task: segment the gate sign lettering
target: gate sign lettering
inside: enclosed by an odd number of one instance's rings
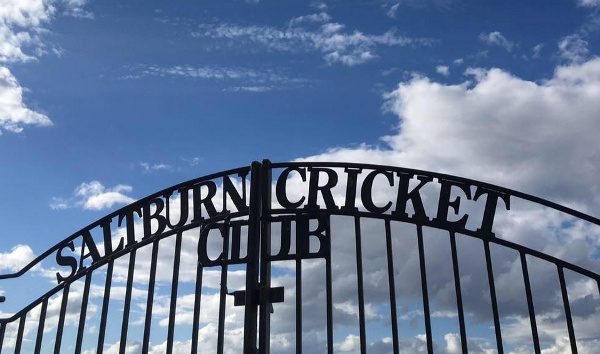
[[[367,171],[360,168],[346,168],[343,172],[345,180],[343,201],[336,201],[333,194],[340,178],[337,169],[317,167],[287,167],[280,175],[275,184],[276,199],[280,206],[288,210],[302,209],[308,213],[324,209],[330,212],[358,212],[361,204],[367,212],[378,214],[390,214],[399,220],[426,223],[458,232],[468,231],[465,227],[470,216],[464,212],[460,215],[462,200],[475,201],[485,197],[484,212],[475,231],[487,237],[494,237],[492,229],[498,203],[510,210],[510,195],[494,189],[448,178],[434,178],[430,176],[382,169]],[[85,268],[84,261],[89,258],[95,264],[110,255],[136,243],[136,232],[143,232],[142,240],[150,239],[167,231],[176,230],[189,224],[207,219],[224,218],[233,213],[247,211],[249,207],[247,195],[247,172],[239,175],[241,179],[241,192],[229,176],[223,176],[219,185],[211,180],[178,189],[176,198],[170,193],[150,199],[125,210],[114,217],[117,227],[125,228],[125,234],[113,245],[112,236],[115,230],[111,229],[114,219],[106,219],[92,229],[81,230],[80,253],[77,257],[72,254],[75,250],[75,241],[69,241],[55,254],[58,266],[71,268],[66,272],[56,272],[58,284]],[[395,190],[386,204],[376,205],[372,193],[374,182],[379,175]],[[436,213],[427,213],[423,202],[422,191],[427,184],[436,184],[438,191],[438,204]],[[288,182],[294,173],[301,178],[301,184],[307,184],[307,193],[296,200],[291,201],[288,192]],[[208,232],[201,235],[198,247],[199,256],[208,264],[215,264],[215,260],[210,260],[206,257]],[[91,234],[98,229],[103,236],[103,255]],[[174,221],[172,199],[176,199],[179,215]],[[234,255],[240,254],[239,243],[234,240]],[[217,207],[217,191],[221,189],[221,207]],[[449,221],[449,212],[458,216],[458,220]],[[464,195],[452,197],[452,191],[460,191]],[[286,250],[281,250],[279,257],[286,258]],[[408,205],[415,211],[409,216]],[[289,241],[286,234],[284,244],[288,245]],[[142,220],[141,224],[136,222],[136,216]],[[362,180],[362,186],[358,188],[358,180]],[[410,187],[411,182],[417,182],[415,187]],[[240,224],[236,227],[238,239]],[[318,202],[320,196],[325,204]],[[304,251],[306,257],[313,256]],[[307,229],[303,234],[310,235]]]

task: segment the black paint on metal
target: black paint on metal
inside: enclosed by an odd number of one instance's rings
[[[182,241],[184,231],[198,229],[200,233],[214,229],[219,231],[224,241],[220,259],[197,262],[190,352],[197,354],[200,324],[203,272],[205,267],[219,266],[221,270],[218,326],[217,353],[223,353],[225,340],[226,295],[234,295],[234,306],[245,306],[243,354],[269,354],[272,304],[284,301],[284,287],[271,287],[271,262],[289,260],[295,261],[296,353],[303,352],[303,333],[302,260],[307,259],[324,259],[327,327],[326,343],[328,354],[334,351],[333,291],[330,220],[332,216],[351,216],[354,220],[360,349],[364,354],[367,350],[363,262],[363,244],[370,241],[361,232],[361,220],[366,217],[384,222],[393,353],[397,354],[400,350],[396,296],[395,261],[392,243],[391,221],[416,225],[419,262],[427,351],[432,354],[434,346],[433,340],[423,227],[448,230],[449,234],[462,352],[468,352],[465,312],[461,287],[458,250],[456,234],[483,240],[486,267],[498,354],[504,352],[502,332],[491,251],[492,244],[519,252],[535,354],[541,352],[527,259],[532,257],[554,264],[558,273],[566,323],[572,352],[577,353],[576,337],[569,300],[565,269],[595,280],[600,292],[600,274],[494,235],[491,228],[496,208],[486,204],[480,229],[468,230],[462,220],[448,221],[446,217],[451,208],[458,214],[458,198],[452,201],[450,190],[453,186],[462,190],[467,200],[475,200],[484,195],[510,210],[510,199],[515,198],[534,203],[600,226],[599,219],[543,199],[505,188],[459,177],[405,168],[369,164],[310,162],[276,163],[264,160],[249,166],[208,175],[167,188],[118,210],[84,228],[44,252],[17,272],[0,275],[0,280],[19,277],[48,257],[60,253],[65,246],[74,251],[73,241],[88,234],[92,228],[103,228],[109,251],[86,267],[74,268],[70,275],[58,277],[56,286],[8,318],[0,319],[0,350],[4,344],[7,324],[18,321],[14,351],[22,352],[27,316],[36,306],[41,306],[34,349],[36,353],[41,351],[50,297],[62,292],[54,350],[55,354],[61,352],[65,328],[65,321],[71,283],[85,277],[75,341],[75,353],[81,353],[88,311],[88,305],[93,271],[107,264],[96,352],[102,354],[104,348],[114,262],[119,257],[129,255],[129,260],[119,347],[121,354],[126,351],[137,249],[153,244],[144,320],[142,354],[150,352],[150,335],[160,239],[172,236],[176,237],[167,331],[166,353],[172,353],[175,339],[175,324]],[[395,175],[408,194],[408,180],[414,177],[421,186],[436,180],[441,186],[437,217],[429,218],[422,213],[423,204],[418,194],[407,195],[394,201],[404,206],[409,199],[414,209],[413,216],[399,210],[390,211],[393,201],[383,206],[374,202],[371,188],[375,177],[385,179],[393,186]],[[141,240],[126,239],[126,244],[111,245],[110,232],[105,229],[114,219],[133,219],[133,214],[150,213],[152,202],[157,209],[165,207],[169,214],[169,197],[175,192],[180,192],[182,217],[176,225],[167,217],[168,230],[159,223],[159,230],[155,234],[147,227]],[[245,289],[227,292],[228,267],[233,264],[246,265]],[[292,172],[309,186],[309,193],[298,200],[288,200],[285,183]],[[216,191],[215,178],[223,181],[223,213],[193,189],[202,185],[211,193]],[[338,180],[337,170],[343,170],[347,180],[346,204],[337,206],[331,190]],[[271,254],[271,228],[274,223],[281,223],[281,249],[277,255]],[[241,225],[247,226],[247,255],[241,256]],[[276,180],[275,196],[281,207],[274,207],[272,192],[274,170],[284,170]],[[206,202],[204,210],[194,204],[194,211],[187,206],[188,195],[196,202]],[[296,253],[289,252],[293,224],[296,231]],[[318,251],[310,250],[308,237],[316,237],[320,245]],[[230,177],[241,178],[241,196]],[[359,191],[359,174],[366,173]],[[312,230],[310,221],[318,222],[317,230]],[[360,207],[354,202],[358,199],[363,202]],[[245,184],[250,173],[250,186]],[[95,257],[90,247],[88,256]],[[151,225],[149,220],[144,220],[145,226]]]
[[[463,354],[468,353],[468,347],[464,314],[462,295],[461,288],[460,276],[457,251],[456,242],[456,237],[454,233],[450,233],[450,240],[452,261],[454,278],[456,299],[460,330],[461,344]]]
[[[525,289],[528,307],[528,309],[532,334],[532,339],[535,353],[540,354],[541,350],[539,340],[536,320],[535,313],[535,309],[532,295],[531,286],[528,268],[526,254],[520,251],[520,258]]]
[[[45,298],[42,303],[40,313],[37,332],[34,352],[36,353],[40,353],[41,352],[41,348],[43,337],[43,333],[45,322],[47,310],[48,300],[48,298]],[[0,347],[2,342],[0,338]]]
[[[159,245],[159,241],[154,241],[152,244],[152,249],[149,278],[148,291],[145,314],[144,327],[143,339],[142,346],[142,354],[147,354],[149,350],[150,338],[150,334],[152,318],[152,313],[154,298],[155,285],[157,265],[157,261]]]

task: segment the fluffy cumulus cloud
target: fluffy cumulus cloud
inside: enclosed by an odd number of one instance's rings
[[[385,144],[382,148],[364,145],[357,148],[334,148],[323,154],[307,157],[311,160],[334,161],[359,161],[408,166],[456,174],[492,182],[569,203],[574,203],[588,210],[593,210],[600,200],[600,185],[596,177],[600,172],[600,149],[595,142],[600,130],[598,119],[600,112],[600,58],[577,65],[558,67],[551,78],[537,82],[525,80],[500,69],[473,69],[467,70],[470,79],[458,84],[442,84],[425,77],[416,77],[399,85],[385,96],[387,101],[386,109],[400,117],[397,133],[382,138]]]
[[[324,12],[320,12],[290,19],[288,27],[259,26],[255,25],[247,26],[232,24],[202,24],[193,35],[199,38],[209,38],[219,40],[237,41],[241,44],[253,43],[264,46],[270,50],[281,51],[296,51],[300,50],[321,52],[326,63],[352,66],[364,63],[377,57],[376,51],[379,46],[396,46],[427,45],[431,44],[431,40],[403,36],[391,30],[381,34],[367,34],[358,30],[348,31],[343,24],[331,21],[330,16]]]
[[[23,89],[8,68],[0,66],[0,135],[3,130],[13,132],[21,132],[24,126],[30,125],[37,126],[47,126],[52,125],[51,120],[45,115],[28,108],[25,104],[23,98]]]
[[[84,11],[85,0],[68,0],[64,1],[42,0],[0,0],[0,131],[21,132],[25,126],[48,126],[52,124],[51,120],[44,114],[27,107],[23,97],[23,89],[11,72],[8,67],[11,63],[32,61],[47,51],[47,46],[43,41],[42,35],[46,30],[44,26],[48,24],[56,13],[58,8],[71,15],[88,18],[91,13]]]
[[[78,186],[75,191],[75,195],[80,198],[80,202],[79,202],[84,209],[95,210],[100,210],[110,208],[114,205],[125,204],[131,203],[135,200],[125,194],[132,192],[132,187],[127,185],[122,185],[120,184],[111,188],[107,188],[98,181],[92,181],[88,183],[83,183]]]
[[[34,258],[34,254],[32,249],[27,245],[17,245],[7,252],[0,253],[0,259],[2,259],[0,266],[0,272],[14,272],[19,270],[25,265],[29,263]]]
[[[70,198],[53,197],[49,205],[52,210],[59,210],[74,207],[80,207],[87,210],[102,210],[111,208],[115,205],[121,205],[131,203],[136,200],[127,195],[132,191],[132,186],[120,184],[110,188],[105,186],[98,181],[94,181],[81,183],[74,191],[74,196]]]

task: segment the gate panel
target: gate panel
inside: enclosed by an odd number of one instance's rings
[[[153,352],[280,353],[483,352],[540,351],[558,346],[569,352],[587,351],[600,341],[600,333],[593,332],[595,315],[586,313],[599,303],[599,262],[580,256],[591,252],[582,246],[581,254],[562,254],[560,249],[548,249],[541,237],[547,232],[556,238],[575,237],[574,243],[600,236],[598,219],[545,200],[500,187],[453,176],[396,167],[345,163],[263,163],[215,174],[173,186],[107,215],[49,249],[17,273],[0,275],[1,285],[6,297],[0,318],[0,353],[9,352]],[[15,283],[26,277],[33,290],[51,284],[52,288],[40,296]]]

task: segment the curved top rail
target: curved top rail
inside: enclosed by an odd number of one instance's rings
[[[120,215],[129,210],[134,209],[153,199],[175,191],[184,187],[227,175],[231,175],[250,171],[250,166],[245,166],[227,170],[188,180],[163,189],[118,209],[80,229],[66,238],[56,244],[38,256],[20,270],[16,272],[10,273],[0,274],[0,280],[19,277],[28,271],[34,266],[69,242],[79,237],[86,230],[99,226],[103,221],[108,220]]]
[[[271,163],[265,160],[269,167],[273,169],[277,168],[300,167],[359,168],[377,170],[386,170],[426,176],[441,179],[450,180],[476,186],[480,186],[547,207],[600,226],[600,219],[576,210],[545,199],[511,189],[480,181],[452,175],[416,169],[385,165],[353,163],[335,162],[283,162]],[[169,194],[182,188],[223,176],[250,172],[250,166],[246,166],[223,171],[192,179],[166,188],[138,200],[114,211],[79,230],[42,253],[17,272],[0,274],[0,280],[19,277],[29,270],[34,266],[69,242],[81,236],[82,232],[98,226],[104,221],[109,220],[126,212],[138,208],[142,205],[158,197]]]

